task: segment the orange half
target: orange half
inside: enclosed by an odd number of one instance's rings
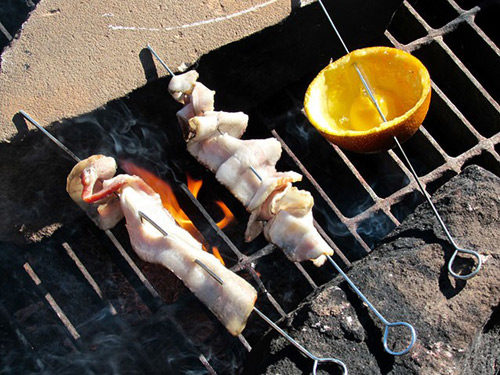
[[[416,132],[426,116],[429,106],[431,94],[431,81],[428,71],[420,61],[410,54],[398,49],[386,47],[371,47],[353,51],[325,67],[310,84],[305,95],[304,108],[309,121],[331,142],[347,150],[364,153],[371,153],[389,149],[394,146],[394,136],[401,142],[404,142]],[[357,66],[366,78],[387,121],[383,121],[367,93],[354,66]]]

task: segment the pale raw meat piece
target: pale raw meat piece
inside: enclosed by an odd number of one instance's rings
[[[189,128],[189,121],[195,116],[193,107],[191,103],[187,103],[183,108],[179,110],[176,114],[177,119],[181,127],[181,129],[183,133],[184,138],[187,140],[189,136],[190,131]]]
[[[198,116],[194,117],[189,120],[189,126],[188,137],[185,137],[186,141],[191,142],[199,142],[212,136],[220,135],[226,133],[236,138],[240,138],[246,129],[248,122],[248,116],[242,112],[231,113],[229,112],[224,112],[208,111],[202,116]]]
[[[233,194],[247,208],[252,204],[250,211],[255,207],[264,202],[268,195],[272,193],[273,189],[292,181],[299,181],[302,176],[294,172],[276,172],[275,165],[281,154],[281,145],[276,139],[272,138],[257,140],[239,140],[233,137],[227,136],[226,139],[228,142],[218,146],[222,149],[228,143],[234,145],[227,153],[232,155],[218,167],[216,174],[217,180],[227,187]],[[262,180],[257,177],[250,167],[256,171]]]
[[[185,73],[173,76],[170,81],[168,88],[169,92],[175,100],[183,104],[187,103],[186,102],[186,97],[192,93],[195,84],[199,76],[199,74],[195,70],[191,70]]]
[[[261,205],[253,210],[250,215],[245,233],[245,241],[248,242],[252,241],[263,231],[265,223],[269,220],[273,218],[277,211],[275,207],[277,203],[291,187],[291,183],[288,183],[278,188],[273,191]]]
[[[301,262],[307,260],[312,260],[316,266],[321,266],[325,260],[324,255],[333,255],[333,251],[317,231],[314,226],[312,212],[310,212],[306,215],[297,217],[284,210],[279,212],[276,216],[267,222],[264,228],[264,234],[267,239],[282,249],[289,260],[295,262]]]
[[[292,188],[285,193],[277,203],[277,212],[265,225],[264,230],[264,234],[267,239],[281,248],[284,252],[288,259],[294,262],[299,262],[307,260],[312,260],[316,266],[321,266],[326,259],[324,255],[333,255],[333,250],[320,235],[314,226],[312,211],[313,199],[309,192]]]
[[[221,135],[217,133],[198,142],[194,139],[188,142],[187,148],[192,155],[205,166],[216,174],[217,180],[227,187],[246,207],[260,205],[274,189],[288,182],[300,181],[303,176],[294,172],[277,172],[274,166],[281,154],[281,145],[276,139],[272,138],[260,140],[240,140],[228,134]],[[249,167],[252,166],[262,179],[262,183]]]
[[[102,189],[102,181],[110,178],[115,175],[117,166],[113,158],[102,155],[94,155],[81,161],[74,166],[67,179],[66,189],[71,198],[80,206],[95,223],[98,227],[105,230],[114,227],[123,217],[121,210],[116,210],[116,204],[118,200],[117,196],[108,195],[100,200],[98,199],[91,202],[84,201],[95,192]]]
[[[214,101],[215,91],[210,90],[206,86],[199,82],[196,82],[194,86],[193,90],[190,96],[190,102],[193,106],[193,109],[196,116],[202,116],[205,112],[214,110]]]
[[[132,246],[141,259],[164,266],[174,273],[216,316],[232,335],[239,335],[244,328],[249,315],[252,311],[257,297],[257,292],[249,283],[222,265],[220,261],[213,255],[203,250],[201,244],[197,241],[186,231],[177,225],[174,219],[164,207],[158,194],[146,192],[133,183],[122,188],[120,200],[125,216]],[[146,221],[142,222],[139,213],[140,210],[169,234],[166,238],[160,232]],[[211,275],[194,261],[198,259],[223,280],[223,285],[219,284]]]
[[[222,133],[226,133],[236,138],[241,138],[245,131],[248,125],[249,116],[242,112],[228,112],[219,111],[215,112],[206,112],[205,115],[216,115],[218,119],[218,125],[219,129]]]
[[[267,176],[263,177],[259,188],[254,195],[247,208],[250,212],[260,207],[266,200],[274,191],[279,189],[284,186],[291,186],[291,183],[298,182],[302,180],[302,176],[298,173],[292,171],[284,172],[278,172],[274,171],[273,173]]]

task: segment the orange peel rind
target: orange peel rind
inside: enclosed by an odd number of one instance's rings
[[[400,142],[404,142],[416,132],[426,116],[429,107],[431,94],[431,81],[428,71],[420,61],[409,53],[391,47],[370,47],[354,51],[331,63],[320,72],[311,83],[306,92],[304,102],[304,110],[311,124],[317,128],[319,132],[333,143],[347,150],[363,153],[371,153],[389,149],[396,145],[393,138],[397,137]],[[367,79],[379,105],[388,121],[384,122],[371,101],[355,69],[354,63]]]

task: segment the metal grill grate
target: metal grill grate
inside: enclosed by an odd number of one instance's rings
[[[500,175],[500,160],[497,152],[500,139],[500,108],[498,104],[498,77],[493,77],[491,73],[497,69],[500,53],[498,48],[476,23],[481,8],[477,5],[465,11],[452,0],[440,0],[431,5],[425,2],[414,1],[415,7],[409,1],[405,1],[394,17],[382,43],[402,49],[419,57],[428,68],[432,78],[433,97],[427,119],[414,137],[404,145],[423,183],[430,194],[469,164],[478,164]],[[362,201],[355,209],[343,206],[343,194],[337,200],[334,194],[325,192],[324,183],[319,183],[283,139],[278,132],[288,132],[285,125],[278,130],[272,130],[272,135],[280,141],[285,152],[304,175],[360,248],[367,252],[421,202],[417,185],[398,153],[392,150],[377,155],[365,156],[343,151],[337,146],[330,144],[338,158],[353,177],[344,188],[356,190]],[[290,116],[295,123],[303,124],[300,113],[296,111],[285,119],[275,120],[279,123],[290,121]],[[366,226],[380,225],[381,220],[386,227],[379,231],[375,230],[373,236],[366,235]],[[430,26],[421,15],[428,16],[435,28]],[[373,165],[378,164],[379,168],[373,172]],[[438,13],[436,6],[444,10]],[[293,143],[293,135],[287,134]],[[301,98],[296,98],[295,103],[300,102]]]
[[[489,35],[492,23],[486,10],[470,1],[437,0],[431,4],[420,1],[404,1],[380,43],[394,46],[415,54],[428,68],[433,78],[433,96],[428,116],[418,133],[404,145],[422,180],[430,194],[467,165],[474,162],[500,175],[499,153],[500,131],[497,78],[493,73],[498,67],[499,49]],[[349,268],[352,261],[365,255],[421,201],[416,184],[396,151],[367,156],[345,152],[323,139],[308,126],[300,111],[303,91],[302,85],[299,90],[289,89],[285,107],[281,106],[279,117],[263,118],[261,108],[250,115],[266,134],[277,138],[283,146],[283,167],[299,171],[305,176],[304,187],[312,192],[317,203],[315,208],[316,226],[336,252],[335,260]],[[59,354],[85,350],[90,330],[84,324],[89,315],[104,311],[107,318],[118,319],[117,310],[129,309],[149,317],[165,305],[143,265],[128,248],[123,248],[113,234],[107,238],[96,230],[91,233],[78,233],[80,237],[92,236],[97,238],[109,252],[109,261],[113,264],[111,271],[94,262],[85,245],[79,244],[74,248],[63,239],[53,239],[65,244],[54,253],[61,264],[69,267],[55,279],[78,278],[76,285],[88,285],[87,291],[79,292],[79,296],[90,302],[82,312],[75,311],[75,305],[57,303],[62,300],[68,301],[68,292],[58,289],[49,271],[44,270],[43,259],[32,259],[28,256],[14,256],[16,267],[6,273],[9,282],[23,293],[23,305],[17,304],[11,294],[0,297],[0,323],[7,333],[4,341],[31,354],[31,368],[48,369],[51,365],[41,360],[40,348],[45,348],[47,338],[62,343]],[[269,244],[246,256],[217,226],[204,205],[182,183],[178,188],[204,219],[195,223],[211,243],[222,246],[236,257],[234,271],[248,273],[269,303],[268,313],[274,310],[273,316],[283,318],[296,305],[298,297],[286,307],[270,291],[265,275],[259,276],[254,266],[270,261],[280,250]],[[329,271],[319,271],[308,265],[295,264],[312,291],[333,276]],[[114,285],[127,284],[128,299],[124,302],[107,280],[111,272],[116,278]],[[334,164],[338,176],[322,175],[321,163],[326,160]],[[54,330],[47,337],[36,328],[36,321],[47,322]],[[316,152],[315,159],[302,151],[311,145]],[[21,312],[34,307],[39,308],[26,318]],[[200,360],[211,371],[206,359],[201,355]],[[355,204],[345,199],[348,195],[355,197]],[[120,328],[108,326],[109,331],[120,332]],[[298,126],[294,130],[285,125],[291,122]],[[188,345],[186,350],[194,350]]]

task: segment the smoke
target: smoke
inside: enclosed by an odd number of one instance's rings
[[[286,118],[285,122],[287,125],[286,129],[289,134],[296,138],[305,142],[306,143],[310,143],[312,136],[317,132],[311,124],[308,121],[305,115],[302,110],[296,108],[286,112]]]
[[[27,374],[31,373],[84,374],[208,374],[207,370],[199,358],[202,352],[218,373],[236,373],[244,357],[243,348],[198,300],[186,290],[179,289],[180,297],[171,305],[162,304],[159,308],[150,303],[146,306],[122,269],[113,262],[113,254],[109,254],[97,231],[88,230],[94,225],[85,219],[81,225],[60,228],[51,238],[23,248],[6,243],[0,244],[4,261],[0,266],[0,279],[2,290],[0,297],[0,324],[2,335],[0,350],[0,374]],[[71,248],[102,290],[103,299],[99,298],[76,267],[65,248],[60,244],[69,240]],[[79,338],[74,339],[56,312],[45,300],[48,292],[78,333]],[[27,261],[41,282],[38,286],[29,275],[23,266]],[[110,309],[110,302],[115,309]],[[169,273],[166,269],[160,272]],[[170,278],[162,277],[164,281]]]
[[[377,211],[358,225],[357,231],[367,244],[369,246],[372,248],[381,240],[391,231],[395,228],[395,224],[390,220],[390,218],[381,211]]]
[[[61,124],[63,128],[71,129],[61,133],[60,137],[82,158],[99,153],[114,157],[118,160],[130,160],[142,165],[146,165],[157,174],[161,176],[167,175],[177,181],[181,179],[177,176],[183,175],[185,162],[180,159],[185,156],[185,149],[175,117],[171,116],[167,119],[159,117],[152,121],[139,113],[135,113],[132,109],[136,104],[132,101],[125,99],[121,99],[107,104],[106,106],[95,111],[72,119],[66,120]],[[152,113],[155,108],[151,108]]]
[[[87,135],[93,140],[93,144],[88,144],[87,149],[83,150],[88,154],[100,152],[105,153],[109,153],[117,157],[125,155],[129,157],[139,156],[155,160],[159,160],[168,141],[161,129],[139,119],[134,116],[124,101],[119,101],[107,106],[103,109],[67,121],[80,128],[84,128]]]
[[[162,309],[140,321],[132,324],[119,317],[110,314],[109,309],[105,308],[83,323],[76,327],[83,336],[74,343],[68,338],[64,339],[63,328],[53,324],[48,324],[47,320],[41,321],[33,328],[38,335],[45,335],[47,340],[33,349],[28,344],[24,347],[10,345],[7,352],[1,349],[0,374],[25,374],[29,373],[68,374],[180,374],[200,375],[209,373],[200,360],[200,350],[190,340],[179,327],[179,322],[174,319],[168,308]],[[230,356],[226,354],[227,360],[223,364],[224,373],[232,373],[241,363],[234,354]],[[221,363],[215,361],[210,352],[216,349],[209,348],[207,358],[214,368],[221,368]],[[34,333],[28,332],[30,339]],[[226,347],[225,352],[233,352]],[[56,340],[55,334],[61,335]],[[203,329],[202,325],[197,329]]]

